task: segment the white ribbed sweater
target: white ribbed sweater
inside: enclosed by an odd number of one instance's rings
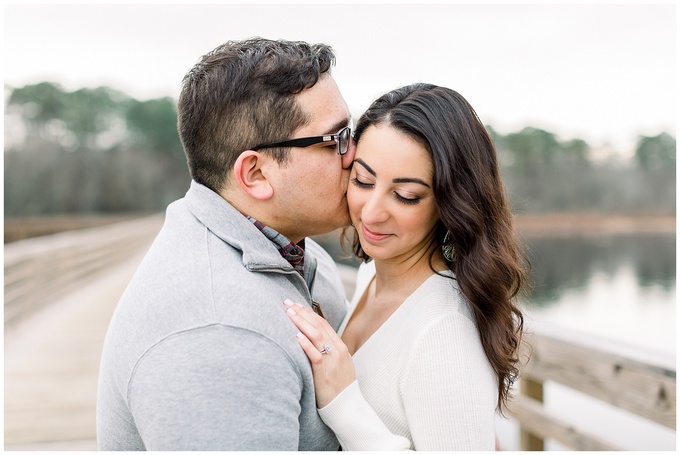
[[[497,380],[483,350],[470,308],[457,289],[454,280],[433,274],[412,294],[401,305],[353,356],[357,380],[319,412],[323,420],[336,434],[344,450],[494,450],[495,436],[494,424],[497,395]],[[357,278],[357,287],[348,313],[340,329],[341,334],[375,273],[375,265],[371,262],[361,266]]]

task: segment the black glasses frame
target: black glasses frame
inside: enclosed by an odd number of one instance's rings
[[[337,151],[339,155],[344,155],[348,151],[351,138],[351,127],[348,126],[340,130],[337,134],[299,138],[272,143],[258,145],[252,149],[257,151],[263,148],[278,147],[307,147],[319,143],[335,141],[337,145]]]

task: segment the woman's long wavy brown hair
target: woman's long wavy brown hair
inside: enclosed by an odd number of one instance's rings
[[[358,120],[354,138],[359,142],[364,131],[371,125],[387,124],[424,145],[431,154],[434,170],[434,192],[440,221],[435,236],[440,248],[446,245],[453,249],[453,257],[446,261],[460,289],[472,307],[483,348],[498,378],[498,410],[502,413],[506,409],[511,386],[519,376],[520,352],[524,329],[524,318],[516,300],[528,286],[529,266],[522,246],[513,228],[513,221],[500,173],[493,141],[471,105],[457,91],[429,84],[420,83],[396,89],[378,98]],[[361,248],[355,231],[352,242],[353,252],[365,262],[370,259]],[[432,267],[434,252],[429,259]]]

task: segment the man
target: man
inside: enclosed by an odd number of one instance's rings
[[[178,105],[178,127],[193,181],[185,197],[168,206],[165,223],[120,301],[107,332],[100,372],[97,418],[98,448],[104,450],[338,450],[338,440],[317,416],[311,368],[295,337],[297,331],[285,314],[284,298],[305,303],[323,314],[336,330],[345,314],[344,292],[334,262],[320,246],[305,237],[330,231],[349,223],[345,195],[354,149],[349,130],[350,112],[329,71],[336,57],[328,46],[295,42],[258,39],[225,43],[201,58],[184,79]]]

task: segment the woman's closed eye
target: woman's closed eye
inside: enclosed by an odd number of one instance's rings
[[[354,185],[360,188],[369,188],[373,186],[373,183],[371,183],[367,181],[362,181],[358,176],[353,178],[352,177],[351,181]]]
[[[421,197],[414,195],[409,193],[408,195],[401,194],[397,191],[393,191],[395,198],[401,203],[408,205],[413,205],[417,204],[421,201]],[[364,189],[372,188],[374,185],[374,183],[369,181],[365,181],[358,175],[350,180],[356,187]]]
[[[419,203],[421,199],[421,198],[417,196],[409,197],[404,196],[395,191],[394,194],[398,201],[404,204],[410,205],[414,205]]]

